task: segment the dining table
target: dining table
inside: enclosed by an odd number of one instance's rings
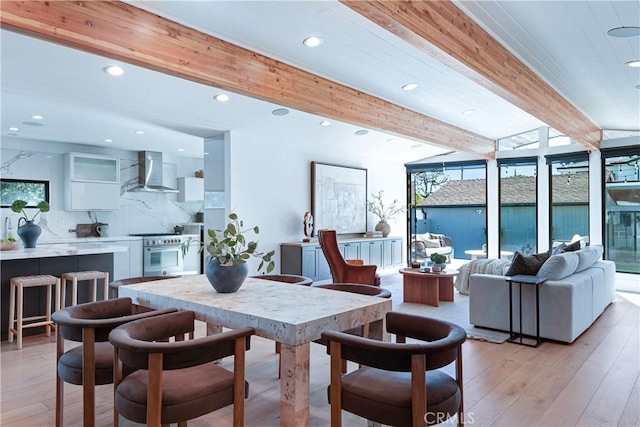
[[[309,393],[310,343],[320,338],[322,332],[328,330],[346,330],[369,323],[369,337],[389,341],[389,335],[385,333],[384,320],[386,313],[392,310],[392,300],[310,286],[302,286],[249,277],[238,291],[231,293],[218,293],[212,288],[205,275],[192,275],[158,281],[147,282],[119,287],[119,297],[130,297],[134,304],[156,309],[172,307],[195,312],[196,319],[208,323],[207,333],[214,333],[225,328],[253,327],[257,335],[281,343],[281,372],[280,425],[290,427],[303,427],[309,425]]]

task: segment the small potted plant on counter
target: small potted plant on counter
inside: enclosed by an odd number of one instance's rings
[[[434,264],[432,267],[432,271],[435,272],[440,272],[445,270],[447,257],[444,255],[436,253],[434,253],[430,255],[430,259]]]
[[[258,226],[242,230],[240,225],[240,221],[235,213],[231,213],[228,218],[230,220],[224,230],[207,230],[210,241],[205,247],[210,256],[210,260],[205,267],[205,273],[209,281],[216,291],[222,293],[228,293],[237,291],[245,280],[248,274],[247,260],[252,257],[259,258],[261,261],[257,270],[260,271],[266,264],[266,272],[269,273],[275,269],[275,262],[272,258],[275,254],[275,249],[266,253],[257,251],[257,242],[247,240],[244,233],[251,231],[257,235],[259,231]]]

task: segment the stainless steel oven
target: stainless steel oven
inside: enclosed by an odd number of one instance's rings
[[[143,236],[143,276],[181,275],[184,270],[183,257],[181,248],[182,242],[182,236],[173,234],[146,234],[142,235],[138,234],[138,236]]]

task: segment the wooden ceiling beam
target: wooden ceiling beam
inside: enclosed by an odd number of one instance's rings
[[[545,82],[449,0],[437,1],[373,0],[339,0],[345,5],[425,52],[451,68],[568,136],[589,149],[599,149],[603,132],[575,107]]]
[[[495,157],[495,141],[307,72],[118,1],[11,1],[1,0],[0,5],[0,23],[5,28],[99,55],[120,60],[171,75],[325,117],[488,158]]]

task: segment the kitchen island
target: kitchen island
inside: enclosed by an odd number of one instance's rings
[[[58,276],[66,272],[70,272],[91,270],[106,271],[113,278],[114,253],[128,251],[125,247],[98,242],[94,243],[83,243],[73,244],[44,244],[32,249],[21,248],[14,250],[0,251],[0,275],[1,279],[0,310],[2,314],[1,323],[1,339],[6,341],[9,322],[8,316],[10,279],[16,276],[47,274]],[[24,296],[24,318],[45,312],[46,300],[46,290],[38,288],[25,289]],[[87,302],[90,297],[90,290],[79,286],[78,297],[78,302]],[[44,328],[25,329],[25,334],[42,332]],[[67,293],[69,302],[71,295]],[[97,295],[101,295],[100,289]]]

